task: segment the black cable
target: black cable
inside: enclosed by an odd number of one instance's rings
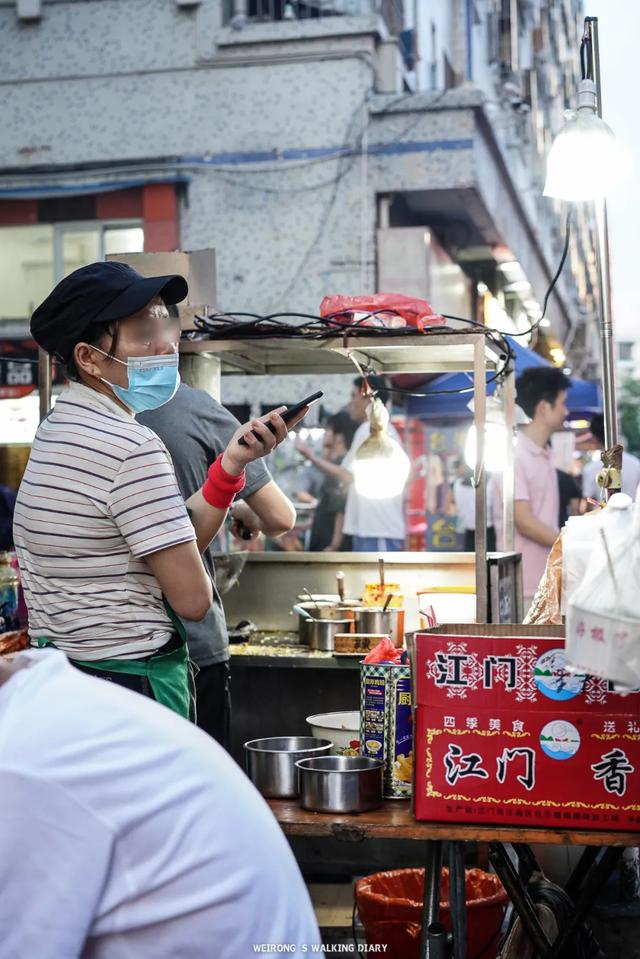
[[[508,334],[511,336],[516,337],[526,336],[537,331],[545,318],[549,299],[555,287],[564,267],[569,250],[571,231],[571,209],[568,210],[566,219],[565,228],[565,239],[561,259],[555,274],[544,296],[542,315],[532,324],[526,330]]]

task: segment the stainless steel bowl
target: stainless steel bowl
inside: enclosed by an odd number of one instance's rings
[[[314,757],[319,758],[330,751],[334,745],[330,740],[301,736],[295,737],[271,737],[249,741],[244,744],[247,764],[247,773],[262,795],[271,798],[296,798],[299,794],[299,771],[296,766],[296,762],[305,758]]]
[[[296,765],[300,772],[300,801],[303,808],[317,812],[336,813],[356,813],[375,809],[382,805],[383,773],[384,764],[382,760],[359,756],[321,756],[297,761]]]

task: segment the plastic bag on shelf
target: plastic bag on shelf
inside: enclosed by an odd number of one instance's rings
[[[600,534],[600,529],[604,528],[614,543],[627,537],[630,530],[632,501],[626,494],[619,493],[612,497],[603,509],[596,509],[582,516],[571,517],[565,525],[550,552],[544,574],[536,592],[532,606],[525,620],[526,624],[547,625],[561,625],[567,610],[568,602],[585,577],[590,559]]]
[[[622,688],[632,689],[640,686],[640,503],[630,504],[629,497],[619,494],[610,500],[597,521],[597,531],[582,582],[575,589],[568,603],[566,626],[566,651],[569,662],[575,669],[610,680]]]
[[[426,300],[393,293],[378,293],[369,295],[357,296],[331,295],[324,298],[320,307],[320,315],[324,317],[332,317],[336,322],[351,326],[399,328],[413,327],[422,332],[425,327],[444,325],[444,317],[434,312],[431,306]]]

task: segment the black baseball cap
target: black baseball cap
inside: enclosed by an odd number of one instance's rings
[[[66,276],[36,309],[31,318],[30,330],[35,341],[47,352],[67,362],[74,348],[92,326],[101,325],[128,317],[138,312],[156,296],[160,296],[168,306],[183,301],[189,292],[186,280],[180,275],[144,277],[127,264],[116,261],[94,263],[83,267]]]

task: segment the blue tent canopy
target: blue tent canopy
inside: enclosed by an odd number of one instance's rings
[[[408,404],[408,415],[421,419],[459,419],[472,416],[467,406],[473,395],[473,382],[471,374],[461,373],[443,374],[415,391],[425,393],[424,397],[410,397]],[[594,383],[571,377],[572,386],[568,392],[567,407],[572,414],[588,417],[602,411],[602,398],[599,386]],[[516,375],[531,367],[543,367],[551,365],[540,355],[524,347],[514,339],[507,337],[514,354]],[[486,389],[490,395],[495,392],[496,382],[491,382]],[[467,389],[469,392],[441,394],[441,391]]]

